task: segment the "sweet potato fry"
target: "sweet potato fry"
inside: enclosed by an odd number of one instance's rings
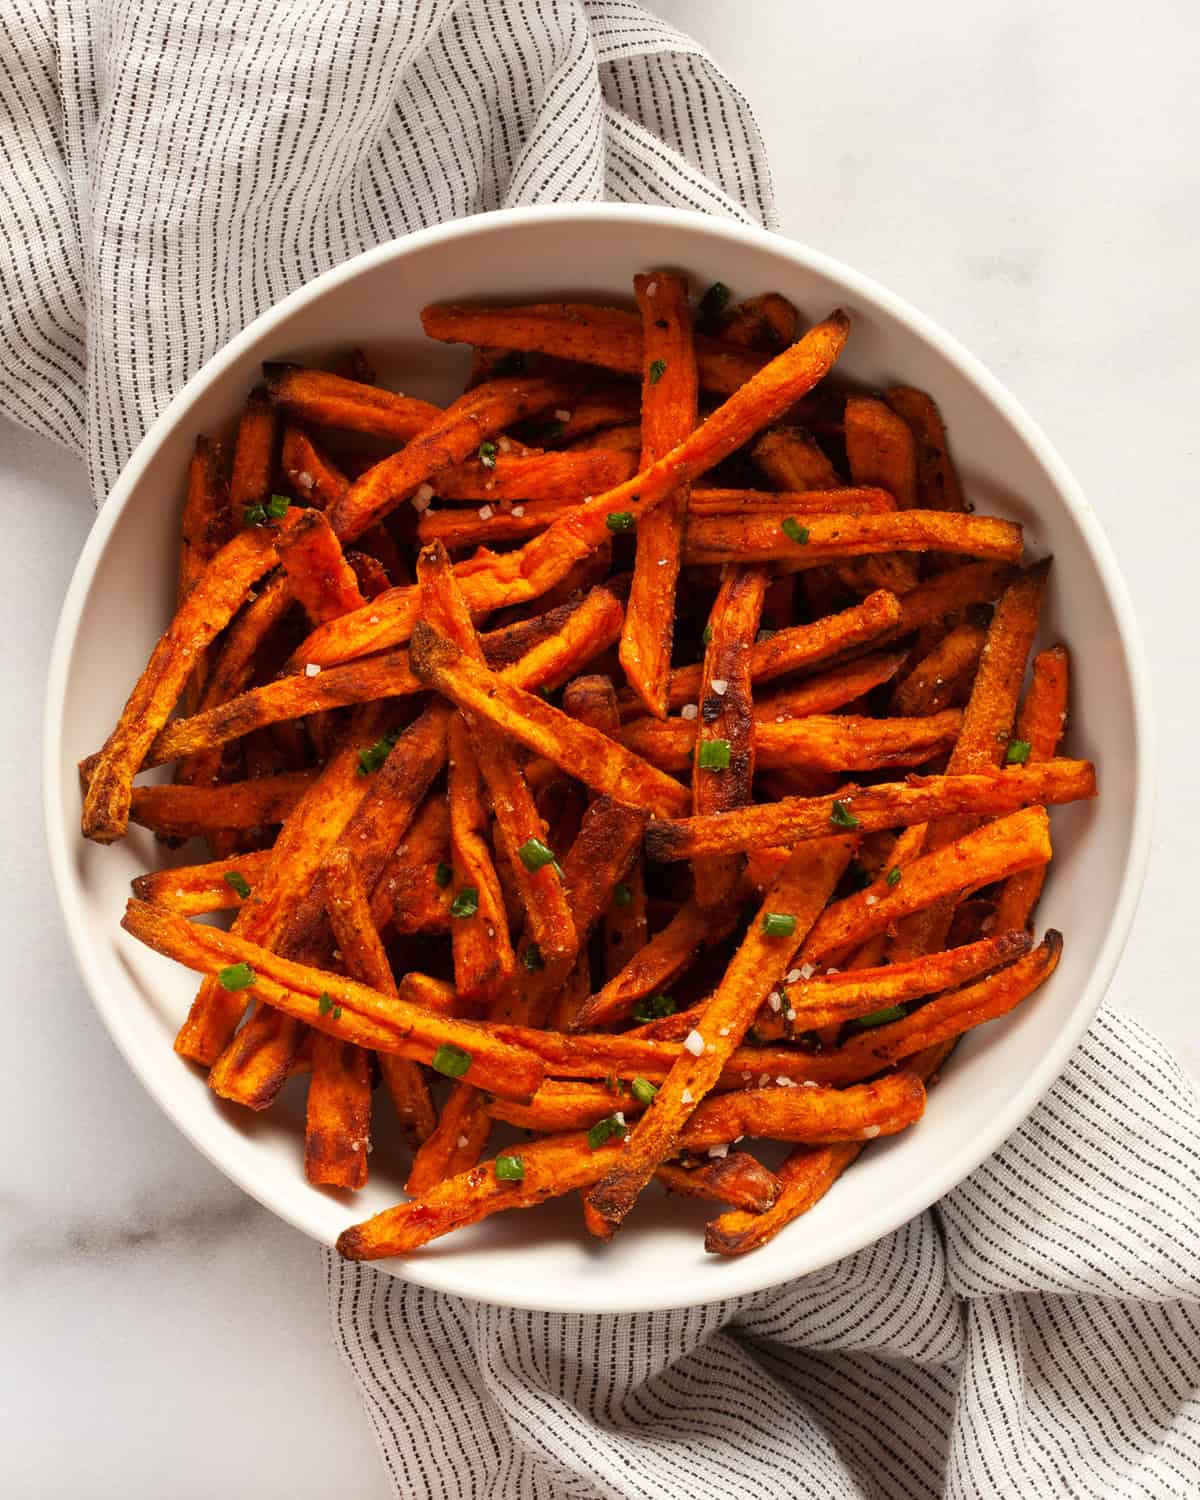
[[[886,391],[886,402],[906,423],[916,439],[916,503],[925,508],[961,512],[965,507],[960,483],[949,451],[945,429],[938,408],[928,393],[911,387],[897,386]]]
[[[901,510],[913,509],[917,503],[917,446],[912,431],[905,420],[882,401],[872,397],[852,395],[847,399],[844,417],[844,432],[851,479],[856,484],[879,486],[895,496]]]
[[[578,500],[541,499],[523,501],[505,510],[492,508],[490,504],[479,508],[427,509],[419,519],[417,533],[420,542],[427,545],[439,540],[449,551],[478,546],[490,547],[502,543],[527,539],[544,531],[576,508]],[[481,516],[480,509],[490,513]]]
[[[855,606],[812,623],[779,630],[772,637],[755,643],[751,653],[750,666],[752,681],[759,683],[823,662],[845,651],[892,633],[901,618],[901,607],[895,596],[879,590]],[[698,665],[675,669],[671,674],[668,693],[669,706],[675,708],[698,701],[702,669]]]
[[[1023,869],[1045,863],[1051,856],[1048,819],[1044,807],[1032,806],[1007,815],[962,836],[913,861],[904,871],[902,881],[882,895],[863,890],[832,904],[818,919],[801,952],[807,962],[837,961],[872,935],[911,913],[925,909],[943,897],[979,887]],[[857,798],[842,804],[856,809]]]
[[[132,788],[129,820],[163,837],[182,840],[224,830],[250,829],[282,822],[316,780],[315,771],[299,771],[214,786],[158,785]]]
[[[281,451],[281,467],[293,492],[305,502],[326,510],[348,489],[349,481],[345,475],[303,429],[289,424],[284,430]]]
[[[400,997],[355,862],[343,850],[335,849],[328,862],[333,878],[329,883],[327,909],[335,940],[348,975],[388,997]],[[425,1076],[417,1062],[383,1052],[378,1055],[381,1073],[404,1129],[417,1145],[431,1134],[437,1121]],[[318,1036],[314,1044],[313,1080],[316,1084],[318,1073],[318,1046],[334,1039]],[[369,1087],[366,1112],[369,1124]],[[362,1168],[365,1181],[366,1162]]]
[[[772,1208],[760,1214],[731,1211],[710,1222],[706,1231],[705,1247],[709,1252],[729,1256],[746,1253],[762,1245],[820,1200],[862,1150],[861,1143],[842,1142],[814,1148],[801,1148],[791,1154],[776,1172],[783,1187]]]
[[[243,525],[243,508],[266,501],[270,494],[278,432],[278,419],[266,390],[259,386],[251,392],[240,419],[233,452],[229,493],[234,525]]]
[[[744,516],[769,517],[779,523],[789,516],[837,514],[864,515],[893,514],[896,509],[895,500],[885,491],[879,488],[839,486],[821,486],[778,492],[749,489],[712,488],[693,490],[689,499],[688,517],[729,517]]]
[[[452,899],[449,859],[449,810],[446,797],[438,791],[428,795],[389,859],[375,886],[371,902],[372,916],[377,929],[381,931],[390,923],[399,934],[449,931],[449,906]]]
[[[293,526],[279,539],[279,559],[289,583],[292,596],[305,610],[315,626],[365,605],[355,574],[343,556],[342,549],[323,512],[310,509],[300,511]]]
[[[678,445],[650,467],[568,515],[517,552],[488,558],[458,570],[468,606],[474,612],[526,602],[546,592],[611,535],[611,517],[631,517],[633,524],[676,489],[708,471],[822,379],[835,362],[848,336],[849,320],[838,310],[764,367]],[[324,664],[398,644],[408,637],[417,618],[418,602],[412,591],[396,590],[361,610],[314,632],[295,655],[297,660]],[[348,510],[330,517],[343,540],[355,533],[343,520]],[[374,501],[355,502],[355,516],[367,516]],[[394,478],[385,476],[377,487],[390,495]]]
[[[800,427],[778,426],[763,434],[756,442],[751,451],[752,461],[779,491],[830,490],[843,483],[829,457],[810,434]]]
[[[549,759],[596,790],[665,817],[680,813],[689,801],[685,788],[619,745],[468,658],[455,644],[423,621],[418,623],[412,636],[411,661],[415,673],[465,711]]]
[[[1034,657],[1030,684],[1017,721],[1015,736],[1018,745],[1029,745],[1025,763],[1043,763],[1053,757],[1065,728],[1069,697],[1069,658],[1065,647],[1055,646]],[[1016,874],[1004,883],[996,908],[995,917],[997,928],[1024,928],[1030,920],[1040,895],[1046,871],[1043,866]]]
[[[182,517],[177,592],[177,608],[185,600],[209,561],[234,535],[234,527],[220,445],[206,437],[197,438],[190,463]],[[207,651],[204,658],[196,664],[184,690],[182,701],[186,710],[191,711],[198,702],[207,668]]]
[[[380,519],[421,484],[435,480],[439,472],[481,451],[481,445],[510,424],[550,408],[568,396],[570,387],[560,380],[529,377],[509,377],[492,380],[473,388],[421,429],[402,450],[378,462],[360,476],[329,510],[330,521],[342,542],[351,541]]]
[[[826,714],[862,698],[873,689],[895,677],[907,659],[906,654],[893,652],[866,656],[756,699],[752,710],[757,723],[777,724],[815,714]]]
[[[720,320],[717,331],[723,341],[747,348],[777,351],[795,340],[800,316],[794,304],[777,292],[744,299],[727,310]]]
[[[987,637],[987,631],[970,624],[963,624],[954,628],[916,664],[908,675],[896,686],[892,699],[893,712],[902,715],[930,715],[946,709],[962,697],[973,677]]]
[[[850,785],[831,796],[791,798],[709,818],[654,822],[647,830],[646,853],[654,860],[685,860],[701,854],[751,849],[761,845],[792,845],[803,839],[821,837],[829,832],[835,802],[842,802],[858,821],[860,833],[916,824],[965,812],[977,816],[995,816],[1040,803],[1049,805],[1088,799],[1096,795],[1095,767],[1088,761],[1054,760],[1043,764],[968,775],[909,777],[906,782],[878,784],[867,788]]]
[[[577,450],[608,446],[606,435],[619,429],[639,426],[640,404],[636,391],[629,383],[618,380],[589,384],[586,390],[572,401],[571,405],[552,414],[554,421],[535,434],[539,441],[573,445]],[[640,439],[625,451],[640,452]]]
[[[769,990],[784,978],[790,959],[816,919],[849,861],[853,841],[841,836],[800,848],[789,860],[734,955],[695,1032],[685,1040],[681,1054],[647,1112],[638,1123],[619,1162],[585,1197],[585,1211],[590,1231],[607,1238],[619,1227],[657,1164],[673,1154],[692,1109],[715,1085]]]
[[[84,801],[82,826],[83,836],[106,844],[124,836],[128,821],[133,779],[149,746],[178,701],[200,653],[204,652],[242,603],[248,590],[277,562],[276,529],[252,527],[241,532],[214,556],[157,644],[120,717],[94,765]]]
[[[500,888],[487,837],[488,819],[483,800],[479,771],[467,724],[456,714],[448,726],[448,789],[454,898],[450,908],[456,990],[465,1001],[492,999],[513,978],[515,962]]]
[[[976,562],[957,566],[921,583],[918,587],[904,595],[900,603],[901,617],[890,639],[921,629],[971,605],[995,601],[1016,575],[1016,570],[1010,565],[987,562]]]
[[[472,304],[434,304],[421,311],[422,323],[427,336],[441,341],[499,345],[599,366],[627,376],[638,376],[643,368],[644,351],[640,321],[636,313],[589,304],[551,303],[503,307]],[[706,338],[696,340],[700,382],[705,388],[724,394],[736,392],[762,368],[767,356]]]
[[[276,406],[290,415],[318,425],[394,438],[399,442],[408,442],[442,417],[441,409],[429,403],[322,370],[284,363],[267,363],[263,368],[268,391]]]
[[[247,964],[253,975],[250,987],[267,995],[266,985],[272,986],[268,1003],[279,1006],[278,994],[286,994],[308,1023],[335,1036],[349,1031],[342,1023],[349,1016],[367,1023],[377,1036],[369,1045],[426,1063],[432,1063],[440,1048],[451,1046],[469,1053],[464,1077],[501,1097],[516,1099],[532,1097],[545,1071],[534,1056],[499,1039],[494,1028],[439,1013],[428,1007],[426,996],[445,988],[424,976],[409,974],[398,984],[399,998],[390,997],[349,978],[291,961],[240,937],[131,899],[122,926],[140,941],[198,971],[214,975],[230,966]],[[332,1004],[322,1010],[320,996],[326,995]]]
[[[769,561],[792,570],[803,570],[833,560],[893,551],[940,551],[1003,561],[1016,561],[1022,553],[1021,529],[1018,524],[991,517],[958,515],[936,511],[911,510],[888,514],[811,515],[797,532],[807,538],[799,545],[773,517],[756,515],[733,517],[706,516],[690,519],[685,539],[684,560],[690,565],[760,561]]]
[[[135,896],[185,915],[195,915],[240,907],[245,898],[242,893],[244,887],[252,888],[269,863],[270,850],[245,853],[203,864],[164,869],[136,877],[131,884]]]
[[[810,715],[783,721],[754,719],[750,737],[758,766],[764,769],[777,768],[849,772],[921,764],[953,746],[962,720],[961,710],[949,709],[925,717],[880,719],[853,715]],[[690,749],[699,743],[696,720],[671,719],[665,722],[647,718],[631,721],[622,727],[621,742],[652,765],[670,773],[687,769]]]
[[[305,1177],[313,1184],[359,1190],[367,1183],[370,1140],[372,1078],[370,1054],[359,1046],[319,1031],[313,1035],[310,1080],[307,1099],[305,1142]]]
[[[437,495],[446,500],[484,502],[494,506],[503,501],[542,501],[580,503],[585,497],[608,490],[628,479],[638,466],[632,455],[596,449],[580,451],[561,451],[524,454],[488,453],[485,461],[478,457],[438,470],[432,481]]]
[[[526,937],[534,942],[548,963],[575,952],[575,933],[554,852],[545,842],[546,830],[512,747],[468,710],[464,715],[475,760],[487,786],[496,823],[497,851],[508,861],[525,920]],[[436,544],[423,549],[418,558],[418,574],[427,602],[426,613],[470,659],[485,667],[484,654],[445,549]]]
[[[643,356],[640,468],[646,469],[683,441],[695,429],[698,412],[698,379],[687,287],[684,278],[668,271],[635,276],[634,285],[641,320]],[[676,582],[679,570],[684,521],[688,507],[688,486],[680,485],[642,519],[638,532],[634,572],[618,656],[629,683],[651,714],[664,717],[674,628]]]
[[[775,1176],[755,1158],[746,1152],[732,1152],[692,1167],[684,1167],[671,1163],[661,1163],[654,1173],[655,1180],[669,1191],[685,1196],[712,1199],[749,1212],[763,1212],[773,1204],[777,1197],[781,1186]]]
[[[348,1259],[367,1260],[408,1253],[438,1237],[506,1209],[525,1208],[595,1183],[629,1155],[618,1136],[592,1148],[583,1132],[543,1137],[518,1148],[524,1177],[517,1182],[497,1178],[492,1162],[441,1183],[420,1199],[391,1208],[341,1233],[336,1247]],[[727,1142],[740,1116],[753,1123],[751,1132],[783,1140],[804,1131],[803,1139],[832,1130],[855,1131],[858,1140],[900,1129],[921,1115],[925,1089],[912,1074],[900,1074],[863,1087],[862,1092],[812,1089],[779,1089],[758,1091],[760,1098],[743,1104],[737,1113],[727,1108],[727,1100],[749,1100],[749,1095],[733,1095],[701,1104],[683,1129],[681,1148],[700,1151]]]

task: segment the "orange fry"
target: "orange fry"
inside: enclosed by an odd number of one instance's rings
[[[489,822],[483,800],[479,771],[468,728],[461,716],[455,715],[448,726],[448,794],[450,809],[450,837],[454,895],[450,908],[456,990],[467,1001],[492,998],[510,982],[516,966],[501,892],[487,837]]]
[[[876,485],[894,495],[900,508],[907,511],[917,505],[917,446],[912,431],[904,419],[883,402],[873,397],[852,395],[847,399],[844,417],[844,432],[851,477],[855,484]]]
[[[965,508],[961,486],[949,451],[945,428],[936,404],[928,394],[912,387],[896,386],[886,392],[887,403],[907,424],[916,439],[916,503],[925,508],[962,512]]]
[[[1020,525],[993,517],[957,515],[938,511],[909,510],[891,514],[811,515],[795,530],[802,543],[787,534],[787,519],[780,523],[770,516],[698,517],[689,521],[685,541],[684,561],[691,565],[760,561],[771,561],[795,571],[815,567],[828,561],[893,551],[941,551],[1002,561],[1019,560],[1023,547]]]
[[[240,907],[243,901],[242,888],[248,885],[251,890],[269,862],[270,850],[263,850],[238,854],[223,860],[216,860],[203,864],[170,868],[148,873],[135,878],[131,883],[135,897],[186,915],[195,915]]]
[[[972,680],[987,637],[987,631],[970,624],[964,624],[954,628],[923,657],[896,687],[892,699],[893,710],[900,715],[930,715],[945,709],[960,698]]]
[[[261,777],[252,780],[211,786],[157,785],[133,788],[129,820],[165,838],[186,839],[223,830],[252,829],[282,822],[317,779],[314,771],[299,771]]]
[[[442,417],[440,408],[423,401],[325,371],[287,363],[266,363],[263,368],[268,390],[275,405],[290,415],[318,425],[378,435],[406,443]]]
[[[292,596],[305,610],[311,622],[318,625],[362,606],[365,602],[359,588],[354,571],[346,561],[339,543],[322,511],[311,509],[300,511],[294,524],[280,540],[279,559],[289,582]]]
[[[525,502],[538,501],[579,503],[587,496],[605,491],[627,480],[638,466],[631,455],[603,450],[511,454],[501,451],[485,454],[486,462],[479,457],[438,470],[432,482],[437,495],[445,500],[476,501],[496,505],[503,501]]]

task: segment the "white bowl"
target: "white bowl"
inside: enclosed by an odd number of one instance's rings
[[[256,320],[191,379],[137,447],[88,539],[65,600],[50,668],[45,736],[46,815],[53,872],[78,964],[101,1018],[145,1086],[201,1151],[259,1201],[322,1243],[332,1244],[341,1229],[400,1198],[406,1157],[389,1138],[376,1145],[369,1188],[354,1196],[313,1188],[302,1175],[302,1093],[292,1089],[262,1117],[224,1106],[171,1047],[195,986],[194,976],[129,939],[118,928],[131,877],[162,862],[163,853],[141,829],[110,849],[80,839],[77,760],[101,744],[170,612],[183,479],[193,436],[229,425],[265,359],[302,358],[361,343],[379,363],[382,378],[410,393],[443,400],[461,388],[466,352],[424,339],[417,314],[431,300],[476,298],[627,297],[635,270],[662,265],[683,268],[701,286],[720,278],[741,295],[778,288],[813,319],[842,304],[854,322],[840,370],[876,383],[900,381],[929,389],[942,407],[967,489],[977,506],[1024,522],[1030,553],[1055,555],[1043,637],[1072,647],[1074,676],[1069,752],[1099,762],[1102,798],[1053,813],[1056,858],[1038,919],[1066,934],[1062,965],[1034,1000],[964,1040],[916,1128],[872,1146],[821,1203],[760,1251],[733,1261],[705,1255],[702,1207],[652,1191],[613,1244],[600,1248],[584,1234],[577,1199],[498,1217],[385,1268],[431,1288],[522,1308],[612,1313],[692,1305],[759,1290],[821,1267],[886,1235],[956,1185],[1010,1134],[1052,1084],[1101,1002],[1133,918],[1147,854],[1151,798],[1148,693],[1137,626],[1114,559],[1089,505],[1042,433],[996,380],[947,335],[894,295],[829,258],[772,234],[700,215],[653,208],[596,205],[499,212],[431,229],[368,252],[312,281]]]

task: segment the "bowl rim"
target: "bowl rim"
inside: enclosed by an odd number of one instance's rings
[[[818,1258],[782,1276],[753,1254],[723,1263],[710,1288],[681,1301],[619,1277],[593,1283],[587,1305],[549,1285],[536,1299],[509,1292],[501,1304],[535,1311],[622,1314],[704,1305],[763,1290],[824,1267],[878,1240],[922,1212],[976,1169],[1029,1115],[1059,1076],[1106,994],[1128,938],[1142,889],[1149,852],[1154,798],[1154,731],[1145,651],[1132,602],[1110,544],[1075,478],[1041,429],[1004,385],[955,338],[902,297],[835,258],[776,232],[694,211],[635,204],[588,203],[502,209],[435,225],[369,249],[312,278],[251,321],[191,376],[148,429],[125,464],[84,544],[61,606],[48,669],[43,727],[43,806],[52,877],[76,969],[113,1042],[157,1104],[205,1157],[265,1207],[326,1246],[329,1238],[266,1186],[248,1183],[175,1108],[172,1078],[149,1064],[124,1021],[122,1003],[89,964],[82,896],[72,871],[78,819],[64,807],[60,761],[67,686],[80,621],[98,561],[157,448],[199,396],[218,383],[245,351],[310,303],[373,268],[443,242],[497,233],[520,223],[534,229],[561,221],[600,221],[698,229],[715,241],[733,241],[769,251],[839,283],[846,295],[885,312],[930,344],[993,404],[1029,446],[1076,522],[1114,614],[1128,666],[1133,703],[1134,789],[1129,853],[1109,926],[1084,992],[1039,1061],[977,1136],[948,1151],[936,1168],[900,1190],[878,1211],[826,1237]],[[480,1289],[483,1278],[435,1258],[377,1262],[379,1269],[436,1290],[478,1301],[495,1302]]]

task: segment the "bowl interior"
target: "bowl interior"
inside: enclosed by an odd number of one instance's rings
[[[1069,752],[1099,761],[1104,794],[1100,802],[1053,812],[1056,860],[1038,919],[1067,935],[1063,964],[1035,1001],[965,1039],[916,1129],[873,1147],[816,1208],[757,1254],[729,1263],[704,1255],[701,1207],[651,1190],[624,1233],[604,1249],[588,1242],[574,1197],[531,1213],[503,1216],[433,1246],[394,1270],[433,1287],[511,1305],[578,1311],[636,1310],[697,1303],[759,1289],[828,1263],[893,1229],[957,1182],[1008,1134],[1052,1082],[1103,996],[1135,906],[1148,810],[1138,649],[1124,593],[1095,521],[1047,443],[1001,388],[943,334],[883,290],[789,241],[694,215],[605,207],[499,214],[426,232],[349,262],[262,317],[187,386],[132,459],[84,552],[65,607],[50,682],[47,728],[47,811],[52,858],[79,964],[101,1014],[142,1081],[202,1151],[259,1200],[322,1242],[400,1197],[407,1154],[384,1128],[373,1153],[370,1187],[355,1196],[307,1186],[302,1173],[302,1088],[262,1117],[225,1107],[172,1051],[172,1038],[194,991],[192,976],[127,939],[118,927],[131,877],[162,862],[165,853],[141,829],[113,849],[84,844],[78,836],[77,760],[100,745],[170,611],[182,479],[194,434],[228,425],[266,358],[309,358],[359,343],[377,360],[385,381],[413,394],[444,400],[460,389],[467,356],[423,338],[417,312],[429,300],[468,298],[626,297],[634,271],[656,265],[679,267],[702,286],[719,277],[740,294],[779,288],[813,318],[840,303],[854,318],[843,371],[871,383],[902,381],[929,389],[941,405],[968,492],[977,506],[1024,522],[1031,554],[1056,556],[1043,636],[1072,648],[1074,675]]]

